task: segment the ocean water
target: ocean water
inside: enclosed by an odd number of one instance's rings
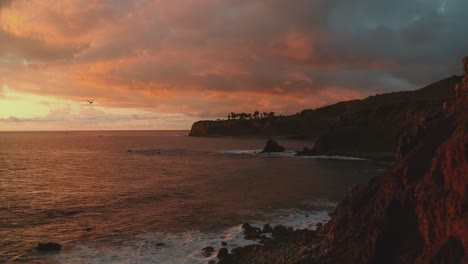
[[[313,228],[315,224],[328,220],[328,213],[352,185],[365,183],[372,177],[381,173],[389,165],[373,161],[339,157],[321,157],[315,158],[295,157],[293,150],[301,149],[306,145],[311,146],[312,142],[281,139],[279,143],[287,148],[287,152],[275,155],[264,155],[257,152],[265,145],[265,139],[213,138],[186,137],[189,131],[94,131],[90,132],[0,132],[0,262],[23,263],[205,263],[216,257],[204,258],[200,250],[208,245],[219,249],[221,241],[227,242],[229,249],[258,242],[243,239],[241,225],[245,222],[261,225],[265,223],[282,224],[298,228]],[[38,242],[59,242],[64,247],[58,253],[39,253],[33,249]]]

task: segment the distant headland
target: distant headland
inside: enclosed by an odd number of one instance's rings
[[[415,132],[424,120],[439,113],[445,112],[455,100],[455,84],[462,82],[462,76],[454,76],[438,81],[418,90],[395,92],[375,95],[361,100],[344,101],[331,105],[315,109],[308,109],[296,114],[287,116],[277,115],[273,112],[264,112],[256,111],[252,113],[229,113],[226,120],[208,121],[198,121],[193,124],[189,135],[198,137],[239,136],[283,137],[309,139],[315,142],[314,153],[326,155],[338,155],[390,160],[394,159],[399,138],[406,131]]]

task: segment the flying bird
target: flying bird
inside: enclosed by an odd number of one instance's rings
[[[94,100],[94,99],[90,101],[88,100],[86,101],[90,104],[93,104]]]

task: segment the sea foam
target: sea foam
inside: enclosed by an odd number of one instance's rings
[[[205,264],[212,259],[217,260],[215,251],[212,256],[207,258],[202,255],[201,249],[205,247],[212,247],[216,250],[222,247],[220,242],[226,242],[229,251],[235,248],[259,243],[256,240],[245,240],[241,223],[220,232],[206,232],[192,231],[175,234],[160,232],[152,232],[142,233],[131,239],[125,240],[119,242],[115,241],[108,243],[77,245],[55,256],[54,261],[61,263],[159,263]],[[311,211],[295,209],[296,208],[276,210],[270,214],[272,220],[268,223],[273,226],[279,224],[297,229],[314,229],[317,223],[326,222],[329,218],[327,211],[336,204],[326,201],[315,201],[308,204],[309,208],[320,209]],[[254,221],[249,223],[260,228],[267,222],[261,221]]]

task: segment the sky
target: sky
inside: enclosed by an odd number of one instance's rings
[[[196,120],[224,118],[231,112],[273,111],[280,114],[289,114],[334,103],[339,101],[364,98],[373,94],[417,89],[440,79],[461,73],[460,59],[468,54],[467,16],[468,0],[165,0],[0,0],[0,131],[19,130],[189,129]],[[93,105],[86,102],[95,99]]]

